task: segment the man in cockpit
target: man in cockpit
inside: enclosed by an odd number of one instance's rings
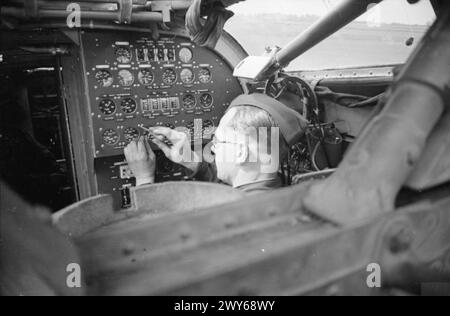
[[[158,127],[150,129],[152,136],[151,141],[160,148],[169,159],[187,168],[191,173],[191,177],[199,181],[222,182],[250,194],[259,193],[282,187],[283,182],[279,174],[280,164],[288,155],[288,148],[299,141],[304,132],[307,122],[300,114],[277,100],[261,94],[242,95],[234,100],[227,111],[214,134],[212,142],[206,147],[202,154],[192,151],[191,142],[186,133],[163,127]],[[142,137],[130,143],[125,149],[125,155],[131,170],[136,178],[137,186],[154,183],[155,179],[156,157],[146,140]],[[211,152],[213,158],[208,160]]]

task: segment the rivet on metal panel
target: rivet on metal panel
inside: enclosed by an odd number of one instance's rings
[[[128,256],[132,255],[135,251],[135,246],[132,244],[126,244],[122,249],[122,253],[124,256]]]
[[[180,238],[184,241],[185,241],[191,238],[191,233],[186,231],[185,232],[181,232],[180,234]]]
[[[237,296],[249,297],[253,296],[257,296],[257,291],[256,291],[252,289],[246,288],[242,288],[237,291]]]
[[[230,220],[226,221],[224,225],[226,229],[230,229],[234,227],[236,224],[233,220]]]
[[[325,291],[326,296],[337,296],[341,294],[341,289],[339,285],[335,284],[331,286]]]

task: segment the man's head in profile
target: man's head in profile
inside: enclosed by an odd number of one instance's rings
[[[221,181],[234,186],[244,178],[267,179],[276,178],[279,169],[280,163],[286,156],[288,152],[288,146],[281,133],[278,125],[269,113],[262,109],[252,106],[245,105],[231,108],[223,117],[215,133],[212,145],[212,151],[215,155],[215,161],[217,168],[217,176]]]

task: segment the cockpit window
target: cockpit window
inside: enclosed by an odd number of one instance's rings
[[[324,41],[302,56],[293,61],[289,66],[287,70],[319,70],[352,67],[400,64],[405,62],[435,19],[436,15],[429,0],[420,1],[412,6],[405,0],[386,0],[380,4],[370,6],[367,13]],[[333,9],[341,0],[248,0],[229,7],[235,12],[235,16],[227,23],[226,30],[230,33],[240,42],[250,55],[261,55],[267,46],[284,46],[319,19]]]

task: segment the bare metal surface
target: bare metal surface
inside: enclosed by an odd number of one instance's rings
[[[339,228],[308,216],[302,212],[302,194],[308,187],[300,186],[238,202],[181,216],[177,215],[156,219],[143,219],[138,222],[124,222],[101,229],[78,240],[87,273],[90,294],[111,295],[326,295],[382,295],[381,290],[368,288],[366,281],[369,263],[378,263],[383,267],[382,276],[384,291],[395,288],[418,294],[421,289],[414,286],[423,282],[450,280],[450,270],[448,266],[450,233],[448,229],[450,200],[446,198],[433,202],[425,202],[399,210],[373,221],[368,221],[344,228]]]
[[[132,193],[133,206],[135,210],[146,209],[153,214],[172,212],[185,212],[210,207],[216,206],[241,199],[245,196],[242,192],[225,185],[221,185],[212,183],[196,182],[168,182],[166,183],[156,184],[132,189]]]
[[[178,182],[176,183],[168,183],[156,184],[132,189],[131,196],[133,203],[133,209],[124,211],[115,211],[113,207],[113,201],[111,196],[105,195],[94,197],[75,204],[53,215],[53,222],[65,234],[75,238],[85,235],[87,233],[106,225],[129,218],[146,216],[146,218],[151,219],[169,214],[192,212],[191,211],[217,206],[229,202],[235,201],[243,198],[243,193],[223,185],[206,183],[184,182]]]
[[[54,224],[60,231],[69,236],[75,238],[101,226],[109,223],[114,220],[115,214],[113,207],[112,197],[103,195],[104,196],[97,196],[74,204],[60,211],[52,216],[52,220]]]

